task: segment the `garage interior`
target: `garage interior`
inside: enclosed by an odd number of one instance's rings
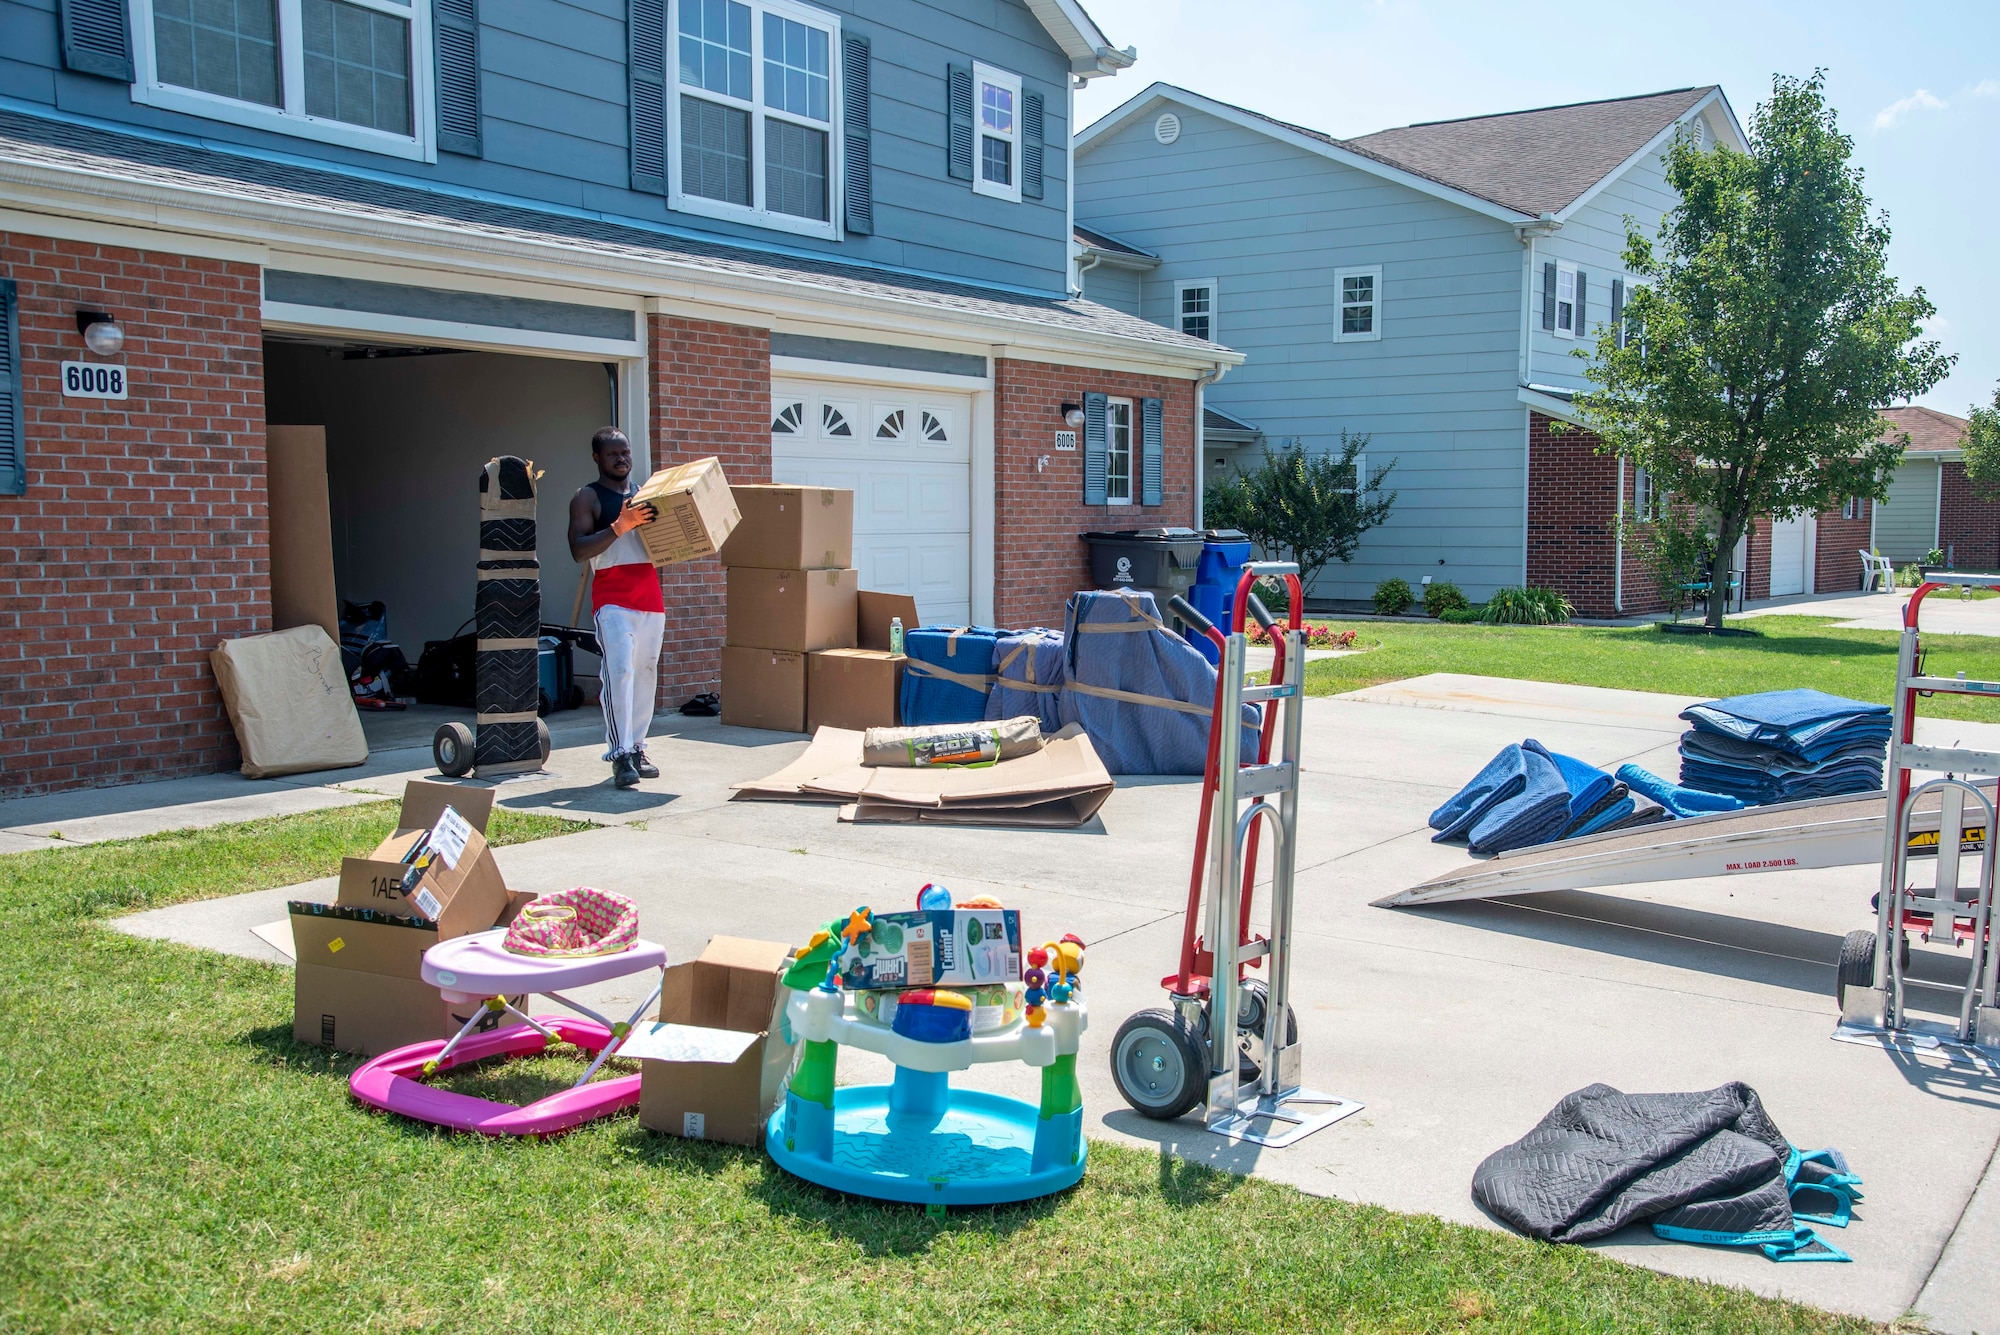
[[[576,613],[581,568],[569,556],[566,539],[568,498],[596,475],[588,445],[593,431],[618,420],[617,365],[604,362],[286,335],[268,337],[264,349],[267,421],[274,424],[324,427],[335,595],[344,603],[381,601],[387,608],[388,635],[415,667],[425,645],[471,629],[479,557],[479,478],[486,461],[498,455],[521,455],[545,471],[538,488],[538,547],[545,624],[590,626],[588,606]],[[413,705],[407,712],[362,712],[372,746],[426,745],[440,720],[471,720],[472,710]],[[549,723],[596,722],[597,659],[578,650],[574,667],[586,708],[551,716]]]

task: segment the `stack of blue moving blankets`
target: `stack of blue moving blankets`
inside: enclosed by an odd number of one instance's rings
[[[1693,706],[1679,716],[1693,726],[1680,740],[1682,786],[1734,797],[1750,806],[1881,790],[1891,720],[1889,707],[1840,698],[1816,690],[1796,689],[1736,697]]]
[[[1625,783],[1577,758],[1551,752],[1532,738],[1504,748],[1466,787],[1430,815],[1434,843],[1465,838],[1471,852],[1485,854],[1602,832],[1619,826],[1661,818],[1657,806],[1641,814]]]

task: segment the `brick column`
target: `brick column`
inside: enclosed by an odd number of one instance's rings
[[[1075,590],[1091,588],[1086,548],[1077,535],[1091,530],[1187,525],[1193,523],[1194,429],[1193,381],[1001,359],[995,362],[995,618],[1003,627],[1063,626],[1065,602]],[[1090,506],[1083,503],[1083,450],[1054,453],[1054,433],[1065,428],[1059,413],[1063,403],[1081,404],[1086,391],[1134,399],[1153,397],[1162,399],[1163,469],[1162,505]],[[1043,455],[1050,459],[1047,468],[1036,467]]]
[[[648,341],[653,380],[649,429],[654,469],[707,456],[718,457],[731,483],[772,482],[770,344],[768,330],[669,316],[648,317]],[[724,571],[712,557],[663,568],[666,627],[657,699],[661,708],[676,707],[694,694],[719,689],[719,650],[724,634]]]
[[[0,794],[13,795],[215,771],[238,763],[237,749],[208,662],[208,652],[224,639],[271,630],[259,270],[249,265],[0,232],[0,275],[19,284],[27,494],[0,498]],[[59,362],[111,360],[127,366],[130,396],[125,402],[62,398]],[[77,308],[109,311],[127,331],[126,348],[112,360],[88,354],[75,327]]]
[[[1615,616],[1616,518],[1618,511],[1617,459],[1597,453],[1601,440],[1596,434],[1569,425],[1558,431],[1552,418],[1530,411],[1526,578],[1531,586],[1553,588],[1568,596],[1580,616],[1601,617]]]

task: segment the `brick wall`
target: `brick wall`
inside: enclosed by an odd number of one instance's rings
[[[675,317],[648,317],[649,355],[654,374],[650,430],[653,468],[716,455],[731,483],[772,482],[770,340],[767,330]],[[719,562],[712,557],[663,568],[666,628],[657,699],[662,708],[677,707],[693,694],[719,689],[719,649],[724,637],[724,574]]]
[[[1938,545],[1945,549],[1952,564],[1962,570],[1991,571],[2000,568],[2000,501],[1986,499],[1967,478],[1963,461],[1944,461],[1943,466],[1938,522]]]
[[[1531,586],[1554,588],[1566,595],[1582,617],[1615,616],[1617,460],[1597,453],[1599,436],[1573,427],[1558,428],[1554,420],[1534,411],[1529,414],[1529,464],[1527,534],[1527,578]]]
[[[1859,553],[1869,547],[1873,501],[1863,499],[1858,502],[1857,518],[1842,519],[1842,508],[1837,506],[1818,515],[1813,589],[1819,594],[1859,590],[1861,582],[1862,570]]]
[[[255,266],[0,233],[0,275],[17,281],[20,301],[28,492],[0,498],[0,775],[0,794],[13,795],[214,771],[237,764],[237,750],[206,655],[220,640],[270,630],[259,273]],[[128,333],[121,361],[131,376],[128,401],[63,399],[58,376],[61,360],[98,360],[83,347],[73,316],[78,307],[110,311]]]
[[[1002,358],[995,364],[995,618],[1002,626],[1063,625],[1065,602],[1074,591],[1091,587],[1086,546],[1076,536],[1084,531],[1192,524],[1193,520],[1194,388],[1192,381],[1055,366]],[[1083,504],[1083,453],[1054,451],[1054,432],[1065,428],[1059,413],[1063,403],[1081,404],[1087,390],[1135,400],[1149,396],[1161,398],[1164,453],[1162,505],[1092,506]],[[1038,471],[1037,462],[1047,455],[1048,466]]]

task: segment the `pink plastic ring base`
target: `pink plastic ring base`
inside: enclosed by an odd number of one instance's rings
[[[510,1105],[434,1088],[420,1082],[425,1066],[446,1048],[445,1040],[433,1040],[393,1050],[367,1061],[350,1079],[350,1091],[359,1102],[383,1111],[456,1130],[492,1136],[552,1135],[638,1105],[641,1077],[637,1074],[600,1079],[561,1091],[527,1105]],[[547,1039],[529,1025],[516,1025],[467,1037],[439,1070],[452,1070],[487,1059],[537,1055],[547,1049]],[[536,1016],[537,1022],[594,1057],[613,1039],[610,1030],[596,1022],[569,1017]]]

